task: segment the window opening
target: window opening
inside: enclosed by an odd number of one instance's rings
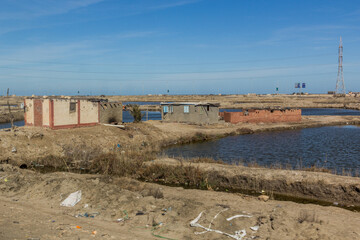
[[[184,113],[189,113],[189,106],[184,106]]]
[[[70,102],[70,106],[69,111],[70,113],[75,112],[76,112],[76,102]]]

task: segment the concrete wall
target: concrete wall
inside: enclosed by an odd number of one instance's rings
[[[209,124],[218,123],[219,119],[219,108],[217,107],[211,106],[207,107],[207,106],[184,105],[162,105],[161,114],[162,112],[162,119],[163,121],[174,122],[181,122],[201,124]],[[189,113],[184,113],[184,106],[189,106]],[[168,106],[168,113],[164,113],[164,106]],[[173,107],[173,112],[169,111],[171,110],[171,106]]]
[[[80,100],[80,124],[98,123],[99,122],[98,103],[99,102],[92,102],[85,100]]]
[[[42,106],[43,114],[43,118],[42,123],[43,121],[43,126],[49,127],[50,125],[50,100],[48,99],[44,99],[42,100],[43,108]]]
[[[99,102],[93,102],[88,100],[84,100],[57,98],[51,99],[41,98],[33,99],[25,99],[24,103],[26,107],[24,116],[26,126],[36,126],[49,127],[53,129],[70,128],[75,127],[96,125],[100,122],[105,123],[117,122],[122,123],[122,103],[101,103],[101,107]]]
[[[77,101],[73,100],[71,101],[67,99],[53,99],[53,110],[54,114],[53,119],[54,123],[54,127],[68,125],[74,125],[78,124],[78,105]],[[75,111],[70,112],[70,102],[72,102],[76,104]]]
[[[113,122],[122,123],[122,118],[123,108],[121,103],[100,103],[100,123],[111,123]]]
[[[292,109],[288,110],[247,110],[249,111],[244,110],[243,112],[225,112],[224,114],[224,118],[225,122],[236,123],[243,122],[254,123],[265,122],[263,123],[270,122],[297,122],[301,121],[301,109]]]
[[[25,110],[24,117],[25,125],[28,126],[32,126],[34,123],[34,106],[33,99],[26,99],[24,100]]]

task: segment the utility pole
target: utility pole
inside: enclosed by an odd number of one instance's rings
[[[9,87],[7,90],[7,102],[9,114],[9,116],[11,124],[11,129],[14,130],[14,117],[11,111],[11,105],[10,107],[9,96],[10,98],[9,93]]]
[[[338,70],[336,86],[335,94],[337,95],[339,94],[344,95],[346,94],[344,81],[343,72],[343,51],[342,38],[340,37],[339,51],[338,64]]]

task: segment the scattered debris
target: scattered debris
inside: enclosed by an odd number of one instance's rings
[[[75,192],[70,194],[60,205],[61,206],[72,207],[76,205],[81,199],[81,194],[82,196],[81,190]]]
[[[258,230],[260,226],[254,226],[249,228],[254,231],[258,231]]]
[[[145,213],[141,211],[138,211],[136,214],[136,216],[143,215],[145,215]]]
[[[104,126],[117,127],[118,128],[125,129],[125,126],[123,125],[119,125],[107,124],[103,124]]]
[[[198,222],[201,217],[203,213],[202,211],[198,216],[198,217],[191,221],[190,224],[191,227],[197,227],[202,228],[206,231],[202,232],[195,232],[195,234],[202,234],[208,232],[214,232],[225,235],[232,238],[237,240],[241,240],[246,236],[246,232],[245,229],[237,231],[236,230],[234,235],[217,230],[205,227],[199,224]],[[213,220],[223,211],[225,210],[223,210],[216,215],[215,216]]]
[[[12,153],[17,153],[17,148],[15,147],[12,148]]]
[[[249,218],[253,216],[250,215],[237,215],[230,217],[225,220],[229,221],[233,220],[231,219],[242,217]]]
[[[100,213],[97,212],[93,213],[87,213],[87,212],[83,214],[78,214],[74,216],[77,217],[83,217],[90,218],[88,217],[93,218],[94,218],[100,214]]]
[[[269,200],[269,196],[265,195],[261,195],[257,198],[260,200],[266,202]]]

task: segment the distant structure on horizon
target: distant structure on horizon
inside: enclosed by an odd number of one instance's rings
[[[340,35],[339,53],[338,64],[338,70],[336,86],[335,94],[346,94],[344,81],[343,72],[343,64],[342,66],[343,60],[343,50],[342,39]]]

